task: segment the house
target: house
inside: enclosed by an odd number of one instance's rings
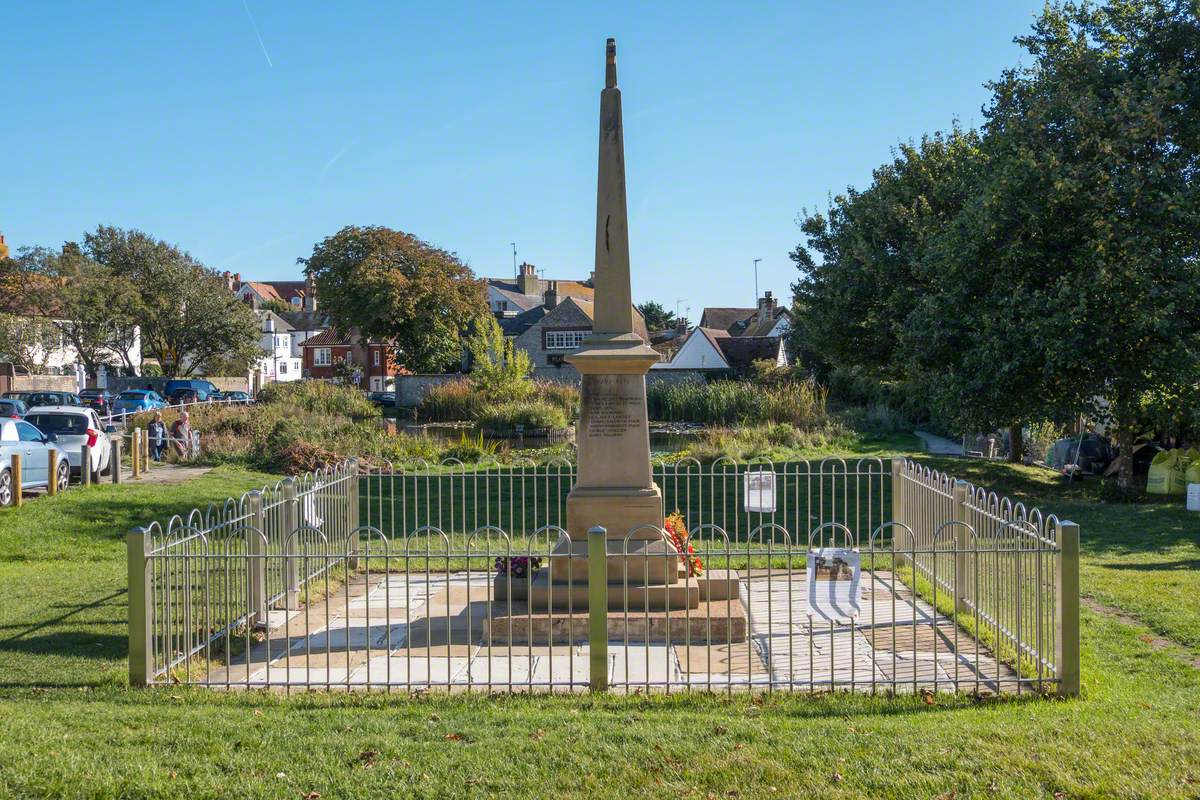
[[[228,285],[237,285],[235,293],[238,298],[256,310],[268,303],[282,303],[299,310],[315,310],[315,290],[310,280],[300,281],[240,281],[240,274],[224,273]]]
[[[726,371],[744,374],[748,372],[755,361],[767,360],[779,366],[787,366],[788,362],[782,338],[777,336],[732,336],[725,330],[697,327],[688,333],[668,361],[664,361],[653,365],[651,370],[681,370],[703,372]]]
[[[515,346],[527,352],[534,368],[534,377],[563,381],[579,381],[579,374],[564,358],[579,347],[593,329],[594,302],[575,296],[559,297],[556,281],[551,283],[544,295],[543,304],[540,309],[529,309],[530,324],[514,338]],[[634,330],[644,341],[649,342],[649,335],[641,314],[634,309]]]
[[[788,332],[791,320],[790,310],[780,307],[771,292],[767,291],[758,301],[757,308],[713,307],[704,309],[699,326],[683,337],[656,346],[665,354],[664,361],[651,367],[657,370],[725,371],[746,374],[753,362],[764,360],[786,367],[788,362],[783,336]]]
[[[293,347],[293,326],[276,313],[264,310],[254,312],[260,323],[261,337],[260,341],[265,354],[252,367],[260,373],[262,383],[295,381],[302,379],[302,354],[297,346]]]
[[[538,277],[534,264],[521,263],[514,278],[489,278],[485,281],[489,307],[509,336],[518,334],[509,334],[505,323],[529,311],[535,311],[544,305],[546,292],[553,286],[559,298],[572,297],[588,301],[594,301],[594,289],[591,278],[587,281],[548,279]]]
[[[771,291],[766,291],[763,297],[758,299],[756,308],[714,307],[704,308],[698,327],[714,330],[724,331],[731,336],[762,336],[781,337],[785,335],[791,323],[791,314],[789,310],[779,306]]]
[[[351,381],[367,391],[385,391],[394,390],[395,384],[394,377],[400,370],[393,356],[394,348],[387,344],[372,340],[366,340],[356,331],[344,333],[333,327],[308,338],[299,345],[302,351],[302,376],[308,379],[325,380],[341,379],[348,371],[352,376]]]

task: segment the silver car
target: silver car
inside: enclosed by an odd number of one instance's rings
[[[59,490],[65,490],[69,484],[70,466],[56,443],[56,436],[52,433],[46,434],[24,420],[0,419],[0,506],[12,505],[14,495],[14,486],[11,466],[13,454],[19,454],[21,459],[22,489],[46,488],[52,478]],[[51,477],[48,464],[50,451],[58,451],[59,456],[55,475]]]
[[[79,475],[82,459],[82,449],[85,444],[89,445],[91,474],[100,475],[108,469],[111,458],[112,446],[107,432],[95,410],[90,408],[74,406],[43,406],[31,408],[26,412],[24,419],[45,434],[55,434],[58,448],[65,453],[72,474]]]

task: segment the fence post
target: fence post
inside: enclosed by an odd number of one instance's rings
[[[904,495],[903,467],[904,458],[894,457],[891,461],[891,493],[892,523],[906,523],[903,495]],[[893,544],[894,560],[898,566],[903,558],[899,550],[897,537],[901,528],[897,525],[893,524],[891,531]]]
[[[85,443],[81,448],[80,481],[80,485],[84,487],[90,486],[93,482],[92,477],[91,460],[90,456],[91,452],[91,448]],[[49,480],[53,481],[53,474]]]
[[[954,519],[960,524],[954,525],[954,591],[955,609],[957,613],[969,613],[972,593],[971,584],[971,552],[972,542],[969,503],[971,496],[971,484],[962,480],[956,480],[954,487]],[[932,548],[936,551],[937,547],[935,542]]]
[[[21,507],[23,504],[23,497],[22,486],[23,480],[21,458],[20,453],[13,453],[11,457],[11,467],[10,472],[12,483],[12,507]]]
[[[296,555],[301,541],[292,536],[299,525],[299,516],[297,512],[298,499],[295,479],[290,477],[283,480],[281,486],[283,499],[280,508],[283,540],[285,547],[284,570],[284,579],[286,587],[286,609],[295,609],[299,608],[299,560]]]
[[[1058,526],[1059,551],[1056,566],[1055,584],[1056,592],[1056,625],[1055,660],[1058,682],[1058,694],[1062,696],[1079,696],[1081,689],[1080,643],[1080,603],[1079,560],[1080,530],[1078,525],[1069,521],[1061,521]]]
[[[595,526],[588,530],[588,587],[590,660],[589,665],[590,689],[597,692],[606,691],[608,687],[608,635],[607,628],[608,598],[607,553],[606,528]]]
[[[141,460],[143,467],[143,472],[147,473],[151,470],[152,462],[150,455],[150,442],[148,429],[144,429],[141,438]]]
[[[348,560],[348,568],[355,571],[358,567],[359,537],[357,533],[359,526],[360,513],[359,502],[359,464],[357,458],[350,458],[347,464],[348,481],[347,492],[347,518],[349,526],[349,552],[351,556]]]
[[[248,567],[249,601],[249,623],[266,625],[268,621],[266,599],[267,595],[266,580],[265,515],[263,505],[263,497],[260,490],[253,490],[248,493],[247,504],[250,521],[250,525],[246,532],[247,539],[246,550],[249,561]]]
[[[131,458],[132,478],[136,479],[140,477],[140,454],[141,450],[140,443],[140,429],[134,428],[131,434]]]
[[[110,441],[111,445],[110,460],[110,474],[113,485],[122,483],[122,457],[123,443],[122,438],[119,434],[111,437]]]
[[[57,494],[57,482],[56,478],[57,474],[58,457],[58,453],[56,449],[48,449],[48,473],[47,496],[53,496]]]
[[[147,528],[137,528],[127,534],[129,658],[129,679],[131,686],[148,686],[153,678],[152,617],[152,576],[149,566],[149,554],[151,550],[152,539]]]

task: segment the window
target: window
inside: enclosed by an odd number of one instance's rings
[[[377,367],[381,365],[381,354],[379,350],[375,350],[373,353],[373,365]]]
[[[31,424],[24,422],[17,422],[16,424],[19,440],[23,442],[43,442],[43,437],[40,431]]]
[[[546,350],[571,350],[579,347],[587,333],[586,331],[547,331],[545,336],[546,346]]]
[[[300,297],[293,296],[290,300],[291,305],[300,306],[302,301]]]
[[[286,361],[279,363],[279,369],[278,371],[280,375],[286,375],[288,372],[288,366]]]
[[[60,435],[82,435],[86,433],[91,424],[87,416],[82,414],[64,414],[43,413],[32,415],[26,418],[29,423],[44,432],[53,432]]]
[[[330,348],[315,348],[313,362],[314,366],[329,366],[332,364]]]

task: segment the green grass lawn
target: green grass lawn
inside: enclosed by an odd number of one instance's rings
[[[1084,696],[1078,700],[976,700],[966,697],[884,699],[848,695],[745,697],[443,697],[234,694],[176,688],[131,691],[126,686],[125,530],[263,484],[271,477],[225,467],[183,486],[101,486],[34,501],[21,510],[0,510],[0,797],[243,797],[286,798],[504,796],[629,797],[1199,797],[1200,787],[1200,671],[1180,660],[1200,653],[1200,608],[1196,563],[1200,556],[1200,516],[1189,517],[1177,504],[1109,505],[1096,502],[1094,486],[1060,488],[1049,473],[1004,465],[935,461],[959,474],[1072,518],[1083,526],[1083,592],[1142,621],[1136,625],[1085,610],[1083,621]],[[1177,643],[1165,649],[1150,642],[1152,633]]]

